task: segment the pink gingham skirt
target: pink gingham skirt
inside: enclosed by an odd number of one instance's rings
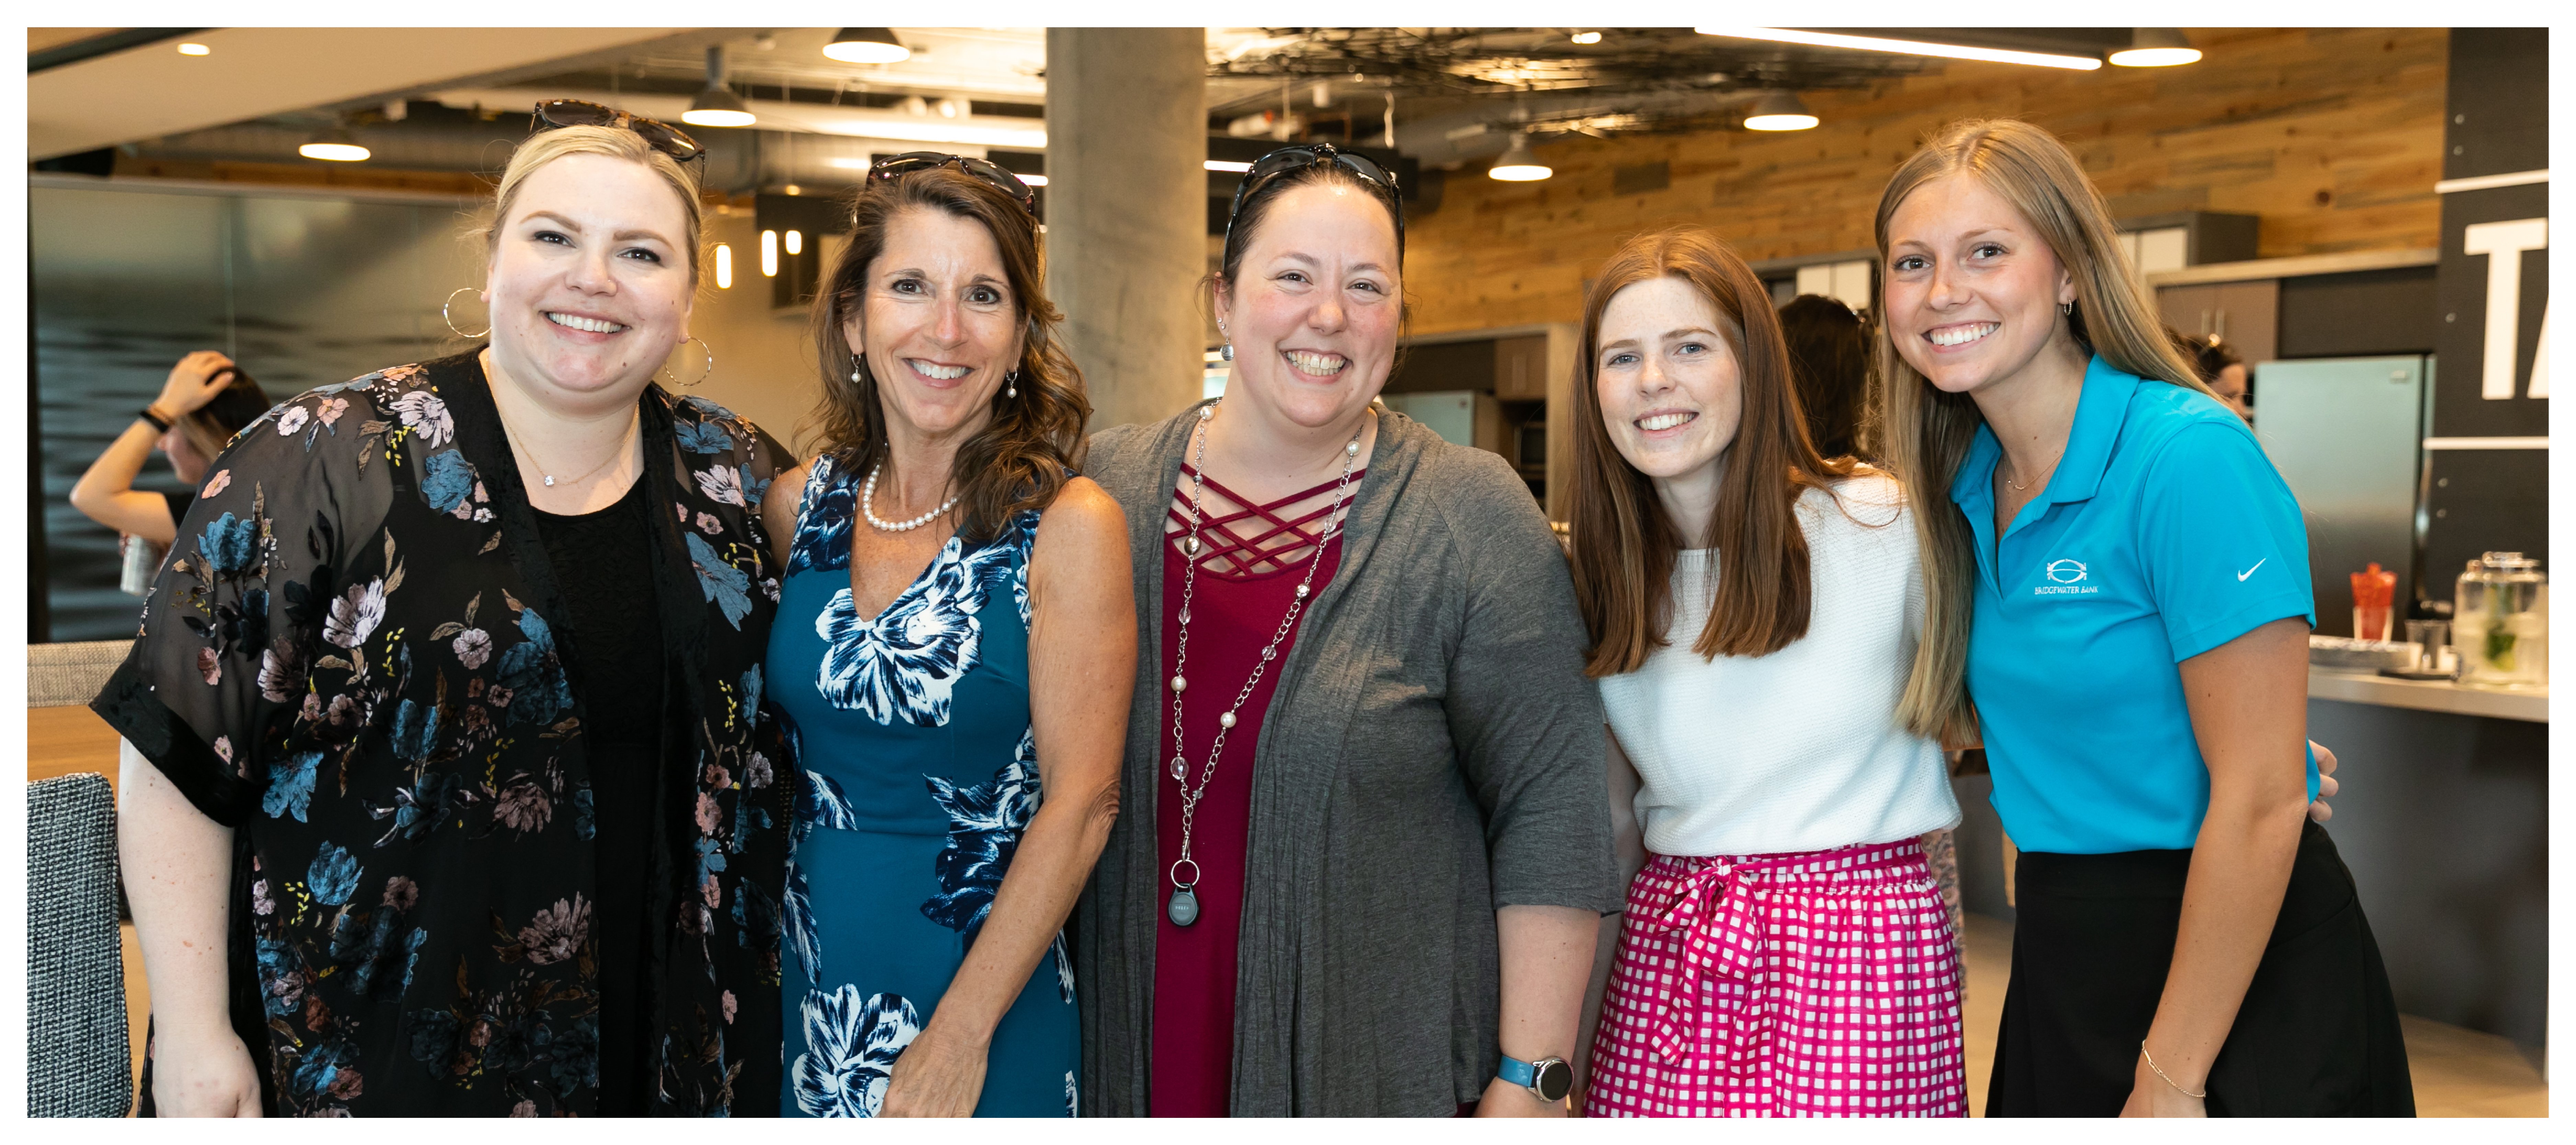
[[[1595,1041],[1585,1109],[1591,1116],[1966,1116],[1960,958],[1949,917],[1917,839],[1798,854],[1702,857],[1653,856],[1632,883],[1624,926]]]

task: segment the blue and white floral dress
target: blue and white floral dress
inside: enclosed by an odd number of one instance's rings
[[[770,686],[801,738],[781,969],[785,1034],[782,1112],[789,1116],[864,1117],[878,1112],[895,1059],[928,1022],[988,914],[1021,835],[1040,802],[1028,693],[1028,563],[1039,514],[1025,511],[993,540],[970,550],[953,535],[927,570],[872,620],[858,617],[850,588],[849,559],[859,482],[826,457],[816,462],[806,488],[767,658]],[[977,1116],[1072,1115],[1079,1048],[1070,963],[1061,934],[994,1032]]]

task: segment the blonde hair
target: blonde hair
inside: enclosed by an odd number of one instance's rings
[[[2211,392],[2164,334],[2163,324],[2120,250],[2106,203],[2062,142],[2038,127],[2014,119],[1960,121],[1947,127],[1901,164],[1888,183],[1876,213],[1875,240],[1883,266],[1889,257],[1891,218],[1909,195],[1926,184],[1953,175],[1972,177],[2027,218],[2073,279],[2078,297],[2065,321],[2077,342],[2115,368],[2148,379]],[[1964,681],[1976,572],[1973,535],[1962,514],[1950,510],[1950,487],[1983,420],[1970,396],[1937,390],[1896,351],[1889,321],[1879,320],[1878,443],[1886,465],[1902,480],[1920,540],[1926,580],[1926,625],[1897,713],[1912,733],[1962,742],[1975,730],[1975,714]]]
[[[681,201],[684,226],[682,245],[689,262],[689,278],[693,290],[699,281],[704,213],[697,177],[687,166],[651,146],[640,134],[626,128],[586,125],[550,129],[531,136],[516,148],[498,183],[490,216],[470,234],[484,242],[487,259],[498,240],[500,227],[507,219],[523,182],[546,164],[571,155],[596,154],[642,164],[669,185]]]

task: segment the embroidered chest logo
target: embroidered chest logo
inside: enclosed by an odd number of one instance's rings
[[[2054,560],[2045,566],[2044,571],[2047,583],[2033,587],[2033,596],[2077,596],[2098,594],[2100,586],[2089,582],[2089,571],[2084,563],[2071,558]]]

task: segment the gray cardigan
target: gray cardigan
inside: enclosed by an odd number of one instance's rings
[[[1347,522],[1339,570],[1306,612],[1257,742],[1239,964],[1231,1109],[1233,1115],[1448,1116],[1481,1094],[1499,1064],[1497,906],[1555,904],[1605,912],[1620,905],[1609,826],[1601,701],[1582,669],[1583,634],[1565,561],[1528,489],[1496,454],[1448,444],[1412,419],[1388,412]],[[1140,652],[1123,773],[1123,811],[1074,917],[1086,1114],[1120,1117],[1148,1114],[1155,943],[1165,897],[1155,825],[1162,725],[1163,526],[1197,407],[1160,424],[1111,428],[1091,438],[1085,468],[1126,510],[1135,569]]]

